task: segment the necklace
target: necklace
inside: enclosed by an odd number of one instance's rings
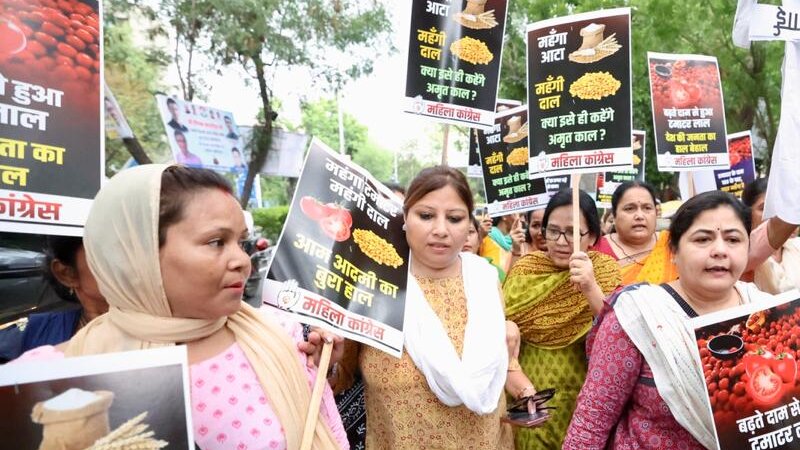
[[[638,261],[636,258],[645,253],[649,253],[652,249],[652,248],[630,255],[626,252],[623,246],[614,238],[614,234],[609,234],[608,236],[611,241],[620,249],[625,256],[625,258],[623,258],[640,266],[644,266],[644,264]]]
[[[695,311],[698,315],[702,315],[708,312],[713,312],[728,308],[728,307],[717,310],[711,311],[702,311],[697,307],[702,304],[694,300],[678,282],[675,286],[679,288],[679,293],[684,299]],[[738,296],[737,297],[737,305],[740,306],[744,304],[743,297],[739,291],[733,286],[734,295]]]

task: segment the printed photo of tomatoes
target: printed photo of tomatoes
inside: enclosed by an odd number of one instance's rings
[[[719,81],[717,67],[712,61],[694,61],[678,60],[671,62],[651,62],[650,73],[652,92],[654,104],[660,107],[666,107],[673,106],[681,109],[704,105],[713,105],[720,97]]]
[[[315,198],[310,196],[303,196],[300,201],[300,208],[305,215],[318,223],[323,233],[332,239],[338,242],[345,241],[351,237],[352,217],[349,211],[339,205],[332,203],[323,204]]]
[[[744,159],[748,159],[752,158],[752,153],[751,140],[749,136],[743,136],[743,137],[729,141],[730,166],[734,166]]]
[[[85,2],[77,0],[3,0],[0,4],[0,61],[4,68],[3,74],[8,78],[53,88],[80,95],[74,95],[76,103],[83,94],[95,94],[99,93],[100,67],[100,28],[96,2]],[[92,95],[93,103],[86,103],[87,107],[97,108],[97,97]]]
[[[763,413],[792,401],[793,396],[800,398],[799,374],[797,361],[800,357],[800,306],[795,301],[767,310],[761,311],[733,320],[699,329],[697,342],[710,403],[717,428],[720,433],[720,439],[741,437],[737,429],[736,420],[752,415],[756,409]]]

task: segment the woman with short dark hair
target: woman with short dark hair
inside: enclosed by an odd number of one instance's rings
[[[594,316],[602,309],[603,301],[620,283],[619,267],[614,259],[601,253],[589,250],[601,235],[596,205],[589,195],[581,190],[579,199],[580,221],[577,225],[572,222],[572,190],[562,190],[551,198],[544,212],[542,228],[547,244],[547,252],[532,252],[520,258],[511,269],[503,286],[507,318],[518,325],[522,341],[519,360],[522,370],[538,388],[557,388],[557,393],[551,403],[557,408],[551,412],[551,418],[537,429],[519,429],[516,434],[516,449],[549,449],[560,448],[575,404],[575,400],[586,376],[585,338],[591,328]],[[580,251],[573,253],[573,230],[578,227]],[[530,394],[536,391],[532,386]]]

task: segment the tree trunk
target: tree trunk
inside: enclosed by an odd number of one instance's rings
[[[137,138],[135,136],[131,138],[123,138],[123,142],[125,146],[136,162],[141,165],[147,164],[151,164],[153,162],[146,153]]]
[[[270,149],[272,134],[272,112],[270,102],[269,93],[267,88],[263,62],[259,54],[252,58],[255,67],[264,114],[264,123],[262,127],[254,126],[254,143],[248,167],[247,175],[240,198],[240,203],[243,208],[247,207],[256,174],[260,172],[265,162]]]

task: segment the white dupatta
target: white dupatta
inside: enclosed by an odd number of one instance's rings
[[[716,449],[712,418],[707,412],[707,396],[704,380],[693,356],[696,342],[686,323],[689,317],[672,297],[659,285],[642,285],[629,291],[622,292],[613,307],[620,324],[647,362],[652,370],[657,390],[679,424],[688,431],[706,448]],[[758,301],[770,295],[760,292],[753,284],[737,282],[735,287],[740,293],[744,303]]]
[[[499,292],[496,269],[481,257],[468,253],[460,253],[468,316],[461,359],[458,355],[441,322],[429,305],[416,279],[409,272],[404,326],[405,348],[416,366],[424,375],[431,390],[442,403],[450,407],[463,405],[480,416],[496,411],[507,376],[508,354],[505,338],[505,318]]]

